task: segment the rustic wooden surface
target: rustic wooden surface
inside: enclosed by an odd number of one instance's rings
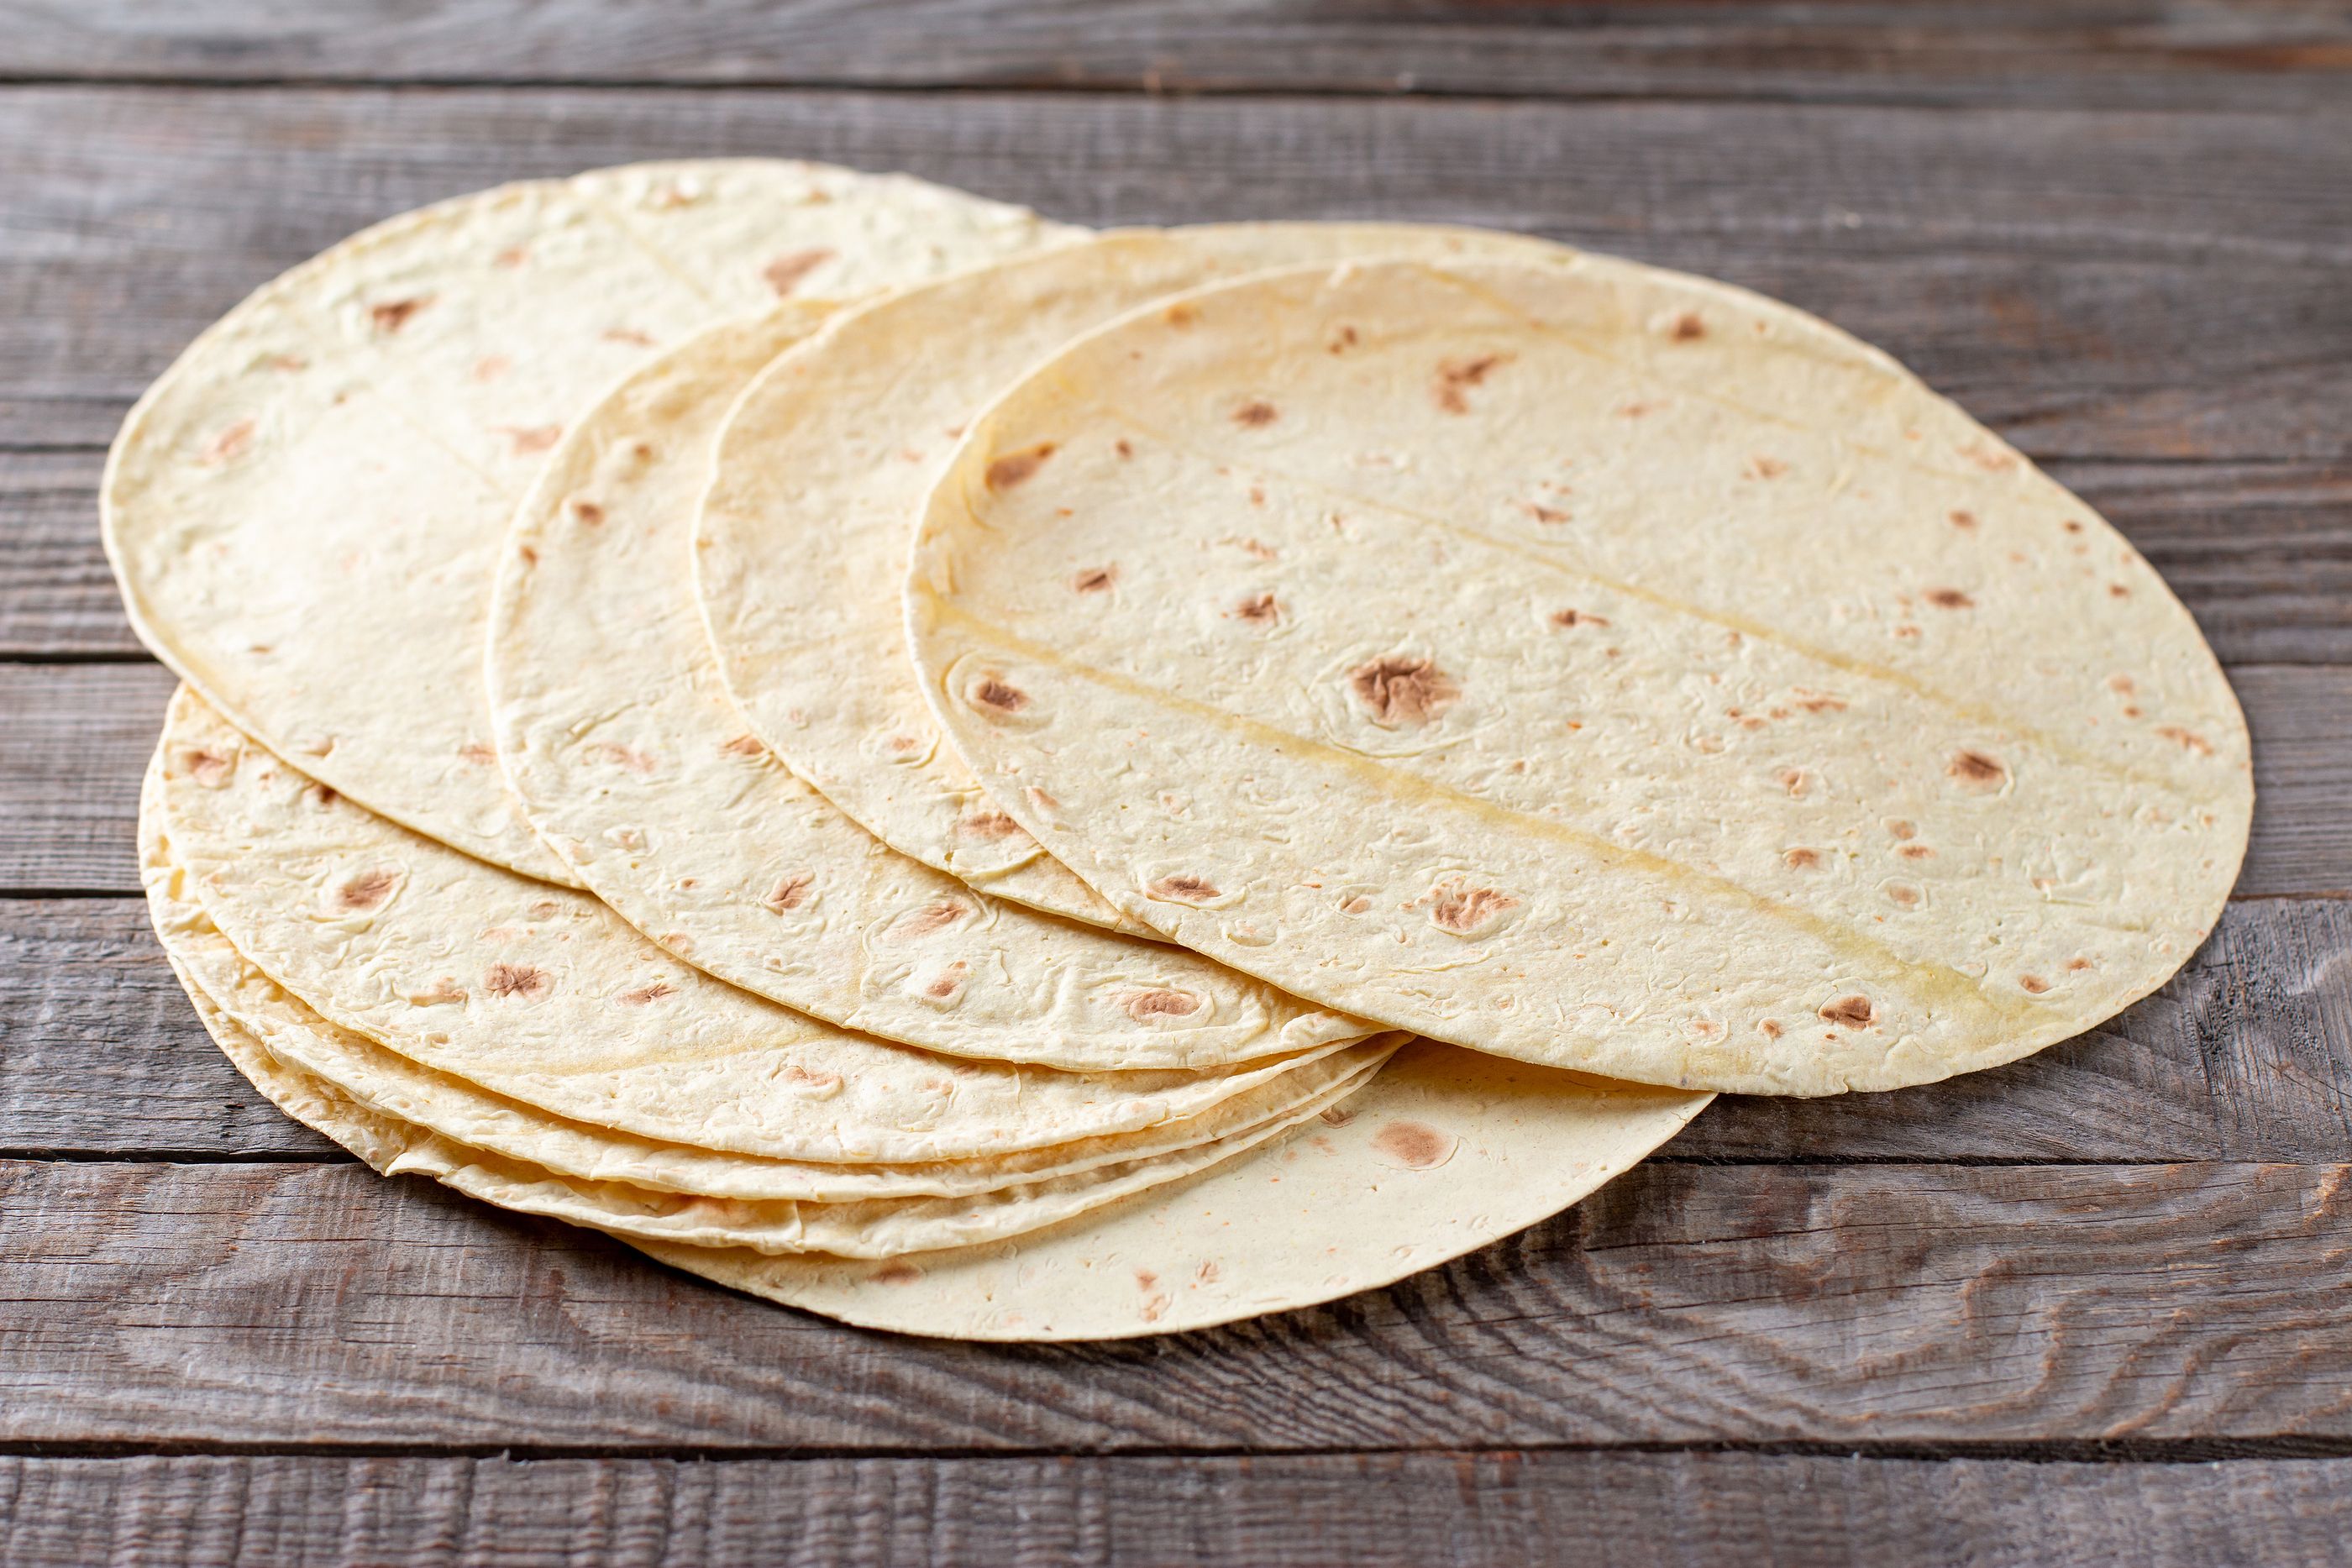
[[[1782,4],[1162,0],[634,5],[616,0],[370,0],[348,5],[0,1],[0,1563],[2341,1563],[2352,1531],[2352,7],[2334,0],[1782,0]],[[109,435],[138,390],[207,321],[280,268],[389,212],[499,180],[642,156],[787,153],[916,171],[1087,223],[1342,214],[1488,222],[1710,272],[1791,298],[1892,349],[2114,517],[2177,587],[2231,672],[2256,730],[2260,801],[2249,868],[2216,936],[2170,986],[2097,1031],[2005,1070],[1883,1097],[1719,1103],[1658,1158],[1552,1222],[1390,1290],[1222,1331],[1102,1347],[990,1349],[873,1336],[714,1291],[603,1240],[371,1175],[265,1104],[210,1049],[145,931],[129,837],[137,776],[171,683],[130,635],[96,547],[93,495]]]

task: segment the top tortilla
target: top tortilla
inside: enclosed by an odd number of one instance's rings
[[[2231,688],[2187,612],[2144,559],[2086,506],[1882,354],[1790,308],[1680,275],[1589,257],[1570,267],[1387,263],[1262,277],[1139,311],[1040,366],[975,427],[931,498],[908,585],[908,634],[927,700],[997,802],[1126,915],[1297,994],[1476,1049],[1660,1084],[1800,1095],[1901,1086],[2010,1061],[2102,1020],[2170,976],[2216,920],[2242,856],[2252,801],[2247,732]]]
[[[554,882],[571,879],[512,809],[496,763],[478,676],[483,618],[497,548],[514,506],[566,423],[610,381],[669,341],[791,293],[847,297],[926,278],[1067,235],[1024,211],[918,182],[798,162],[733,161],[636,165],[502,187],[400,216],[358,235],[268,284],[199,338],[134,407],[115,444],[102,490],[105,542],[135,629],[153,651],[242,727],[313,776],[398,821],[499,864]]]
[[[941,746],[904,657],[898,608],[886,588],[903,573],[913,520],[941,464],[968,423],[1006,382],[1068,340],[1154,298],[1271,267],[1375,255],[1505,255],[1557,263],[1575,253],[1521,236],[1410,225],[1260,224],[1119,233],[1000,264],[888,298],[836,319],[752,382],[721,435],[701,514],[695,566],[704,614],[728,689],[757,736],[840,809],[901,853],[1006,899],[1109,926],[1119,915],[993,808],[952,751]]]

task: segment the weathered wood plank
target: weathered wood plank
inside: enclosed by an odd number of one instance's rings
[[[2117,524],[2165,574],[2198,617],[2224,661],[2352,664],[2352,465],[2061,463],[2053,472]],[[142,652],[121,611],[97,536],[96,490],[104,456],[96,450],[0,452],[0,657],[138,655]]]
[[[356,1166],[0,1163],[0,1294],[12,1322],[0,1345],[0,1442],[579,1446],[607,1453],[669,1448],[1295,1449],[1759,1442],[1891,1443],[2263,1440],[2352,1437],[2352,1166],[2215,1164],[2146,1166],[1643,1166],[1558,1219],[1386,1291],[1229,1329],[1109,1346],[990,1348],[864,1333],[732,1295],[657,1268],[606,1239],[479,1207],[415,1178],[388,1183]]]
[[[0,895],[27,891],[134,892],[139,888],[133,847],[137,788],[173,681],[154,664],[0,664]],[[2252,728],[2258,796],[2252,846],[2237,891],[2241,896],[2340,894],[2352,891],[2352,734],[2343,717],[2352,707],[2352,666],[2252,665],[2231,672]]]
[[[2095,1032],[2008,1068],[1900,1092],[1813,1101],[1723,1099],[1664,1152],[1676,1160],[2352,1161],[2352,901],[2254,900],[2231,904],[2216,936],[2168,988]],[[331,1145],[276,1113],[212,1049],[163,962],[137,900],[0,901],[0,1149],[72,1155],[332,1155]]]
[[[2315,194],[2352,187],[2352,136],[2316,131],[2309,116],[1941,111],[1780,106],[1253,99],[1222,101],[1091,96],[695,92],[37,89],[0,92],[0,143],[15,150],[1,249],[0,445],[103,444],[131,398],[205,322],[278,270],[385,214],[500,180],[634,158],[745,152],[796,154],[915,171],[1090,224],[1286,216],[1415,216],[1528,230],[1723,276],[1821,311],[1901,356],[2037,456],[2341,463],[2352,456],[2352,319],[2340,281],[2352,252],[2352,213]]]
[[[0,1558],[23,1567],[431,1563],[455,1568],[547,1561],[598,1568],[741,1562],[830,1568],[978,1562],[1045,1565],[1376,1563],[1710,1568],[1738,1563],[1889,1563],[2031,1568],[2053,1563],[2127,1563],[2148,1568],[2319,1568],[2336,1563],[2352,1522],[2352,1459],[2122,1465],[1710,1453],[1472,1452],[1248,1458],[656,1459],[236,1457],[0,1459]]]
[[[2322,3],[2188,5],[2137,0],[1991,4],[1529,5],[1497,6],[1391,0],[1238,5],[1226,0],[926,1],[881,7],[729,0],[671,12],[596,1],[437,0],[283,9],[211,0],[159,8],[116,3],[89,5],[7,5],[9,75],[230,80],[299,78],[1078,87],[1200,92],[1243,89],[1471,93],[1479,95],[1765,97],[1802,100],[2340,108],[2352,31],[2341,8]]]

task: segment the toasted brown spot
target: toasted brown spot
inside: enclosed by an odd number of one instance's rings
[[[1427,657],[1388,655],[1369,662],[1350,673],[1350,688],[1380,724],[1428,724],[1453,705],[1460,695],[1458,687]]]
[[[1341,353],[1358,344],[1360,340],[1359,330],[1351,325],[1341,324],[1326,342],[1327,350],[1335,355]]]
[[[526,544],[519,547],[518,554],[528,564],[535,566],[540,559],[537,550],[531,545]]]
[[[1025,450],[999,456],[990,463],[985,471],[984,480],[991,490],[1009,489],[1029,479],[1056,450],[1055,444],[1042,443]]]
[[[1523,512],[1539,523],[1553,526],[1564,524],[1570,520],[1570,515],[1563,510],[1540,505],[1533,502],[1521,501],[1517,504]]]
[[[919,1267],[902,1260],[891,1261],[876,1271],[870,1278],[877,1283],[890,1286],[899,1286],[915,1282],[924,1278],[924,1271]]]
[[[1769,1038],[1775,1039],[1780,1038],[1784,1031],[1782,1027],[1777,1020],[1767,1019],[1759,1021],[1757,1027]]]
[[[1203,1260],[1195,1271],[1195,1284],[1204,1285],[1216,1283],[1220,1277],[1219,1265],[1213,1260]]]
[[[2117,582],[2112,582],[2107,585],[2107,591],[2110,596],[2118,599],[2129,596],[2129,589],[2124,584]]]
[[[570,503],[569,509],[573,517],[581,523],[592,526],[601,524],[606,516],[604,508],[601,505],[584,498],[575,498]]]
[[[746,734],[732,738],[723,743],[719,748],[725,753],[744,758],[759,758],[765,754],[766,747],[756,736]]]
[[[1280,553],[1275,548],[1255,538],[1235,538],[1229,541],[1252,558],[1263,561],[1272,561],[1278,559]]]
[[[524,247],[515,246],[502,250],[494,258],[494,265],[505,269],[511,269],[523,264],[528,257],[528,252]]]
[[[1118,570],[1116,565],[1081,570],[1071,578],[1071,588],[1081,594],[1105,591],[1114,586],[1118,579]]]
[[[1925,596],[1929,603],[1943,609],[1955,610],[1972,608],[1974,602],[1969,595],[1960,591],[1948,588],[1937,588],[1927,591]]]
[[[302,356],[288,353],[277,353],[268,357],[265,362],[273,370],[288,373],[299,372],[307,369],[310,361]]]
[[[495,382],[504,376],[511,369],[511,362],[505,355],[485,355],[475,362],[471,371],[472,379],[478,382]]]
[[[1188,873],[1176,873],[1157,880],[1149,884],[1146,890],[1150,896],[1160,900],[1186,903],[1202,903],[1221,896],[1219,888],[1204,878]]]
[[[1362,914],[1370,909],[1373,902],[1369,896],[1358,894],[1343,902],[1339,907],[1342,913],[1351,915]]]
[[[783,874],[761,901],[763,906],[774,913],[782,913],[799,908],[804,904],[815,880],[812,873],[803,871]]]
[[[821,1096],[828,1096],[841,1087],[844,1081],[839,1074],[827,1071],[814,1071],[797,1064],[792,1064],[785,1067],[779,1075],[786,1082],[807,1086]]]
[[[401,330],[414,316],[430,302],[428,298],[409,298],[381,303],[370,308],[371,322],[376,330],[386,333],[395,333]]]
[[[1963,509],[1948,512],[1948,520],[1953,526],[1964,529],[1971,529],[1978,526],[1978,518],[1972,512]]]
[[[1335,1104],[1325,1108],[1318,1113],[1319,1120],[1334,1127],[1343,1127],[1351,1124],[1355,1118],[1355,1113],[1340,1105]]]
[[[1790,465],[1784,461],[1769,455],[1758,455],[1750,456],[1746,470],[1748,477],[1766,480],[1776,478],[1787,473]]]
[[[1916,825],[1907,820],[1889,820],[1885,824],[1891,836],[1899,841],[1907,841],[1915,836],[1916,830]]]
[[[1189,328],[1198,320],[1200,313],[1197,308],[1188,303],[1179,303],[1169,306],[1163,312],[1163,319],[1169,325],[1178,328]]]
[[[1916,907],[1924,896],[1920,889],[1911,884],[1904,883],[1890,883],[1886,887],[1887,897],[1898,905],[1906,908]]]
[[[234,770],[235,761],[233,757],[197,748],[184,754],[183,760],[184,771],[199,784],[207,788],[219,788],[226,782]]]
[[[1934,858],[1936,852],[1931,847],[1917,843],[1907,843],[1901,846],[1896,852],[1902,857],[1916,861]]]
[[[2179,745],[2184,748],[2201,756],[2212,756],[2212,747],[2204,737],[2194,732],[2177,726],[2158,727],[2155,733]]]
[[[1817,868],[1821,863],[1821,857],[1817,851],[1808,848],[1798,848],[1788,851],[1784,855],[1784,862],[1791,869],[1806,870]]]
[[[534,427],[497,427],[498,433],[508,436],[512,452],[519,456],[548,451],[561,439],[562,426],[551,424]]]
[[[971,699],[977,705],[1002,714],[1016,713],[1026,707],[1030,700],[1026,694],[993,675],[982,679],[970,689]]]
[[[256,422],[248,417],[226,427],[199,452],[196,460],[200,465],[211,466],[228,462],[249,449],[256,428]]]
[[[641,750],[614,743],[599,743],[585,748],[589,755],[635,772],[649,775],[656,770],[656,763],[650,755]]]
[[[1130,459],[1133,455],[1133,448],[1131,443],[1123,437],[1115,442],[1114,450],[1121,459]]]
[[[1828,1003],[1820,1009],[1819,1016],[1826,1021],[1842,1026],[1858,1029],[1870,1027],[1875,1020],[1875,1008],[1867,997],[1853,995],[1842,998]]]
[[[607,329],[601,335],[604,340],[640,347],[654,347],[657,340],[649,334],[640,329],[624,327]]]
[[[499,998],[520,997],[531,1000],[541,999],[551,988],[552,981],[544,971],[531,966],[500,963],[492,965],[485,977],[484,987],[492,996]]]
[[[1235,410],[1231,418],[1235,423],[1251,428],[1262,427],[1275,422],[1279,417],[1278,412],[1272,404],[1262,400],[1253,400]]]
[[[1495,889],[1453,885],[1440,891],[1433,901],[1430,918],[1439,928],[1463,935],[1473,934],[1491,925],[1503,915],[1518,906],[1518,901]]]
[[[320,809],[331,808],[339,803],[341,798],[338,792],[325,784],[313,782],[304,792]]]
[[[896,934],[899,937],[911,939],[929,935],[954,924],[965,914],[964,905],[952,902],[945,901],[925,906],[898,924]]]
[[[1632,420],[1641,419],[1664,406],[1662,401],[1633,400],[1617,406],[1613,411],[1617,417]]]
[[[1466,414],[1469,409],[1465,391],[1481,385],[1490,373],[1510,357],[1498,352],[1473,358],[1442,361],[1433,373],[1430,390],[1433,401],[1441,411],[1455,414]]]
[[[2036,975],[2021,975],[2019,982],[2021,988],[2030,994],[2038,995],[2046,993],[2051,988],[2050,982]]]
[[[1978,750],[1965,749],[1954,755],[1946,770],[1949,776],[1965,783],[1979,786],[1996,786],[2007,778],[2007,768],[1998,760]]]
[[[961,818],[957,824],[959,832],[989,841],[998,841],[1013,836],[1021,831],[1019,824],[1007,814],[998,811],[977,811]]]
[[[1200,1003],[1197,998],[1178,990],[1157,988],[1137,993],[1127,999],[1125,1006],[1127,1012],[1139,1022],[1148,1022],[1155,1018],[1189,1016],[1199,1010]]]
[[[1024,796],[1032,806],[1041,813],[1050,816],[1060,812],[1060,803],[1055,797],[1041,788],[1034,786],[1024,788]]]
[[[934,1000],[945,1000],[954,996],[962,987],[964,975],[968,972],[969,966],[964,960],[956,960],[924,988],[924,994]]]
[[[1568,608],[1554,612],[1549,619],[1552,625],[1564,629],[1585,625],[1606,627],[1612,623],[1609,620],[1588,612]]]
[[[461,1002],[467,998],[468,993],[457,986],[453,978],[445,977],[425,987],[406,994],[405,999],[415,1006],[433,1006]]]
[[[2012,455],[1986,445],[1979,440],[1960,450],[1961,454],[1987,472],[2003,472],[2014,466],[2017,459]]]
[[[2069,960],[2066,967],[2069,971],[2078,972],[2090,969],[2093,966],[2091,960],[2085,956],[2078,956]]]
[[[663,998],[675,994],[676,988],[667,983],[657,981],[620,993],[617,999],[625,1005],[635,1006],[645,1006]]]
[[[819,247],[789,253],[774,259],[762,268],[761,277],[780,298],[791,295],[811,273],[835,255],[831,249]]]
[[[1792,768],[1783,769],[1775,775],[1776,779],[1792,798],[1802,798],[1810,789],[1810,778],[1803,769]]]
[[[1242,601],[1228,613],[1232,617],[1254,623],[1264,623],[1279,619],[1280,608],[1275,595],[1270,592],[1263,592]]]
[[[397,873],[394,871],[381,868],[361,873],[346,881],[338,891],[338,902],[343,908],[351,910],[368,910],[379,906],[391,895],[397,883]]]
[[[1430,1169],[1445,1164],[1454,1151],[1456,1140],[1425,1123],[1400,1120],[1386,1124],[1370,1139],[1372,1148],[1394,1164],[1412,1170]]]
[[[479,742],[470,742],[460,748],[459,755],[467,762],[478,766],[494,765],[497,761],[497,753],[489,744]]]

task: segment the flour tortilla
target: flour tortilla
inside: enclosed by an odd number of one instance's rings
[[[1265,1057],[1373,1031],[1175,947],[1125,939],[978,895],[953,878],[889,851],[763,750],[723,691],[695,603],[691,563],[694,507],[707,475],[710,440],[743,384],[814,325],[814,312],[788,308],[767,319],[713,328],[639,371],[573,423],[517,517],[490,617],[488,678],[501,760],[533,824],[588,887],[648,936],[719,978],[838,1024],[943,1051],[1080,1070],[1196,1068]]]
[[[134,407],[115,444],[101,492],[105,542],[134,626],[150,648],[241,725],[310,775],[400,822],[509,868],[562,883],[570,877],[511,808],[491,747],[478,665],[490,573],[508,518],[561,428],[608,382],[672,340],[790,293],[841,298],[908,283],[1069,235],[1028,213],[915,181],[793,162],[746,161],[638,165],[499,188],[395,218],[359,235],[267,285],[199,338]]]
[[[750,1203],[565,1177],[392,1122],[270,1051],[261,1038],[244,1029],[175,964],[207,1030],[240,1071],[299,1120],[308,1112],[332,1124],[353,1124],[363,1135],[348,1144],[384,1175],[420,1174],[499,1207],[603,1229],[625,1239],[685,1246],[740,1248],[761,1256],[823,1252],[833,1258],[871,1260],[998,1240],[1057,1223],[1235,1157],[1286,1128],[1331,1107],[1370,1079],[1402,1036],[1394,1036],[1351,1076],[1280,1120],[1191,1150],[963,1197],[906,1197],[830,1204],[796,1202]]]
[[[1043,365],[976,428],[932,498],[907,591],[910,640],[929,701],[998,802],[1127,915],[1299,995],[1477,1049],[1642,1081],[1774,1094],[1894,1088],[2011,1061],[2103,1020],[2173,974],[2216,920],[2242,857],[2252,801],[2247,735],[2235,697],[2189,617],[2147,562],[2090,509],[1883,355],[1787,307],[1675,274],[1591,257],[1565,270],[1472,261],[1297,270],[1140,311]]]
[[[426,1067],[562,1118],[660,1141],[777,1159],[850,1163],[903,1163],[1001,1155],[1134,1132],[1191,1117],[1314,1061],[1338,1044],[1227,1071],[1080,1074],[947,1057],[853,1034],[727,987],[653,946],[593,897],[517,876],[400,828],[312,783],[229,727],[184,687],[172,705],[163,742],[162,833],[203,911],[248,961],[325,1018]]]
[[[1108,926],[1121,918],[990,803],[955,754],[941,744],[903,655],[899,609],[882,585],[901,577],[913,520],[956,435],[1007,382],[1067,340],[1152,298],[1269,267],[1367,255],[1507,255],[1557,264],[1575,253],[1524,237],[1414,225],[1270,224],[1121,233],[1010,261],[889,298],[840,319],[753,382],[724,431],[701,517],[695,566],[703,609],[726,685],[754,734],[842,810],[903,854],[1004,898]]]
[[[964,1197],[1191,1148],[1265,1125],[1312,1106],[1365,1062],[1366,1047],[1333,1053],[1189,1117],[1120,1136],[1099,1137],[992,1159],[866,1166],[762,1159],[643,1139],[558,1118],[414,1062],[324,1019],[244,959],[197,904],[162,834],[160,752],[143,789],[141,814],[142,867],[153,928],[177,971],[235,1025],[289,1067],[320,1079],[369,1112],[415,1125],[421,1132],[567,1177],[718,1198],[835,1203],[918,1196]]]

